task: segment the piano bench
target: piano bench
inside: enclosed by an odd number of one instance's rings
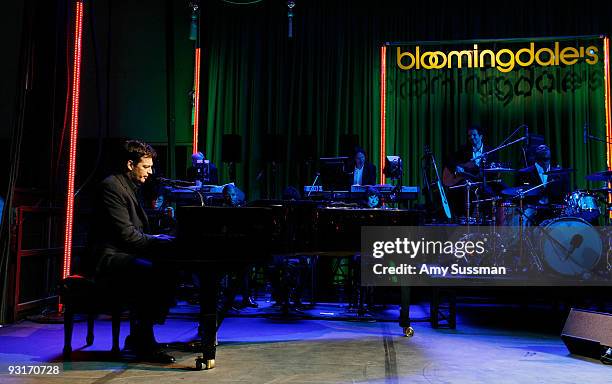
[[[120,351],[119,344],[120,325],[122,309],[123,307],[121,302],[114,302],[115,299],[102,294],[94,281],[79,275],[72,275],[62,280],[60,291],[61,301],[64,307],[64,341],[63,354],[64,360],[70,360],[72,351],[72,337],[74,325],[74,316],[77,314],[85,314],[87,317],[87,327],[86,346],[92,346],[94,339],[94,320],[98,314],[103,313],[110,312],[112,317],[112,347],[111,352],[118,355]]]

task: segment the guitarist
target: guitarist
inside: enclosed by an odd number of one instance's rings
[[[485,133],[482,127],[475,125],[471,125],[467,130],[467,143],[463,145],[453,154],[447,158],[445,168],[443,174],[443,184],[448,187],[463,184],[467,179],[473,182],[483,181],[481,167],[483,160],[479,156],[493,148],[484,144]],[[455,207],[455,214],[459,216],[465,216],[465,188],[457,188],[450,190],[449,197],[451,201],[451,206]],[[499,161],[496,152],[489,155],[486,160],[488,164]],[[487,194],[492,192],[488,185]],[[480,198],[484,197],[481,192]],[[490,177],[494,175],[486,175]],[[472,199],[476,198],[472,195]]]

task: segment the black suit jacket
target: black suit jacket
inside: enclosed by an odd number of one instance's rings
[[[545,186],[538,189],[537,196],[527,197],[526,202],[530,204],[537,204],[538,200],[543,197],[547,197],[550,203],[561,203],[569,189],[569,177],[566,175],[550,175],[547,179],[550,183]],[[542,181],[535,165],[522,169],[518,175],[518,184],[528,186],[534,187],[542,183]]]
[[[89,272],[104,273],[127,264],[133,257],[147,257],[158,245],[163,245],[163,241],[148,233],[149,229],[149,224],[147,216],[137,196],[137,186],[124,174],[113,174],[102,181],[97,191],[94,209],[94,219],[90,236],[92,260],[88,267]]]
[[[361,185],[373,185],[377,184],[376,179],[376,166],[369,162],[365,162],[363,167],[362,180]],[[347,183],[349,187],[353,184],[354,176],[353,172],[356,165],[352,164],[350,166],[351,171],[348,175]]]

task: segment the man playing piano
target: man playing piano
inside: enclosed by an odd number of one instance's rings
[[[154,338],[153,325],[163,323],[173,300],[174,276],[166,270],[161,270],[156,261],[160,258],[168,255],[173,246],[173,237],[166,235],[154,235],[149,233],[149,223],[139,195],[139,189],[152,174],[153,164],[156,153],[150,145],[136,140],[129,140],[123,145],[120,170],[102,181],[97,191],[92,230],[93,262],[95,266],[95,279],[103,287],[107,288],[110,296],[126,301],[130,307],[135,324],[125,342],[125,348],[134,352],[139,359],[160,363],[173,363],[175,359],[163,351]]]

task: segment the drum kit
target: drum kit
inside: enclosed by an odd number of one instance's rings
[[[517,250],[512,267],[516,270],[527,271],[550,272],[561,276],[587,279],[594,273],[603,273],[609,276],[612,272],[612,224],[610,220],[612,205],[609,197],[612,192],[612,171],[599,171],[586,176],[586,180],[596,182],[605,182],[607,187],[587,190],[575,190],[565,194],[561,200],[553,204],[541,199],[542,189],[556,180],[575,171],[571,168],[554,168],[547,172],[548,180],[538,185],[529,185],[506,188],[500,188],[484,197],[474,191],[484,190],[482,181],[468,181],[450,188],[465,188],[465,215],[457,219],[458,224],[463,225],[491,226],[488,233],[496,234],[495,241],[491,246],[492,253],[488,260],[472,259],[472,263],[481,264],[508,265],[505,254],[509,250]],[[492,163],[490,167],[483,169],[485,175],[518,174],[525,171]],[[501,180],[489,180],[487,183],[500,185]],[[532,236],[523,236],[527,232]]]

